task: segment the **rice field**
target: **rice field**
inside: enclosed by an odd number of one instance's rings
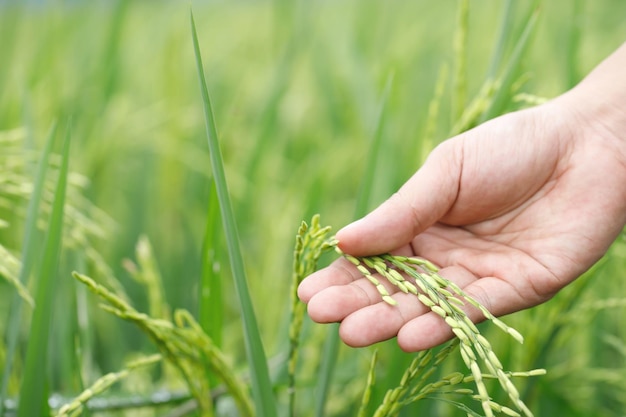
[[[375,416],[388,391],[399,386],[407,369],[426,376],[422,384],[446,380],[454,388],[475,389],[463,360],[448,345],[420,354],[403,353],[393,340],[356,350],[337,342],[335,326],[314,324],[303,315],[296,343],[292,323],[305,308],[292,299],[294,248],[299,227],[317,214],[335,230],[386,200],[419,166],[438,142],[499,114],[530,106],[565,92],[626,39],[626,3],[620,0],[556,2],[347,0],[327,1],[69,1],[58,0],[23,2],[0,0],[0,255],[1,368],[0,415],[172,416]],[[523,346],[488,322],[478,326],[507,371],[547,370],[546,374],[513,379],[523,401],[536,416],[626,416],[626,279],[626,240],[621,236],[595,267],[546,304],[502,319],[525,336]],[[453,394],[433,393],[385,415],[484,416],[480,402],[464,391]],[[307,269],[325,265],[339,255],[328,251],[309,255]],[[496,381],[484,380],[494,403],[511,404]],[[196,44],[189,12],[194,11]]]

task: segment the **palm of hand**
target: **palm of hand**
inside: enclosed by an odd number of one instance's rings
[[[602,255],[624,224],[625,178],[614,143],[600,132],[573,132],[566,128],[552,106],[542,111],[535,109],[504,116],[443,144],[431,156],[425,166],[387,202],[363,221],[339,232],[338,237],[345,252],[360,255],[388,252],[424,257],[444,267],[439,273],[457,284],[496,315],[506,314],[544,302],[587,269]],[[341,321],[340,335],[351,346],[364,346],[396,336],[402,349],[411,351],[429,348],[443,342],[453,336],[446,324],[409,294],[393,293],[400,305],[393,307],[381,301],[377,290],[344,260],[338,260],[327,268],[316,273],[303,282],[298,293],[309,306],[309,315],[318,322]],[[481,320],[480,312],[467,309],[472,320]]]

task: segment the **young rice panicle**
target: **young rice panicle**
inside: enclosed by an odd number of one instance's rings
[[[232,396],[241,416],[254,416],[252,402],[246,386],[240,379],[235,371],[229,364],[225,356],[206,334],[187,310],[176,310],[172,321],[159,318],[153,318],[136,310],[128,303],[117,295],[87,276],[75,272],[73,276],[104,302],[101,307],[105,310],[121,318],[134,324],[149,335],[165,359],[177,368],[183,377],[191,393],[197,402],[201,415],[213,415],[213,404],[211,395],[208,376],[210,372],[218,376]]]

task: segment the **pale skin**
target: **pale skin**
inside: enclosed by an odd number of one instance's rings
[[[336,236],[343,251],[357,257],[388,252],[426,258],[442,267],[440,274],[456,283],[497,317],[544,303],[587,270],[602,257],[626,224],[626,47],[625,43],[598,66],[574,89],[541,106],[501,116],[444,142],[433,151],[423,166],[389,199],[365,217],[338,231]],[[391,306],[382,301],[379,292],[347,261],[341,259],[306,278],[298,288],[298,295],[308,306],[309,316],[318,323],[340,322],[340,337],[349,346],[362,347],[395,337],[404,351],[419,351],[439,345],[454,336],[445,322],[425,307],[412,294],[392,293],[399,305]],[[466,308],[472,320],[479,321],[483,318],[476,309]]]

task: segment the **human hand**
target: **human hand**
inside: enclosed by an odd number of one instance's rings
[[[396,194],[367,216],[339,231],[336,236],[343,251],[356,256],[372,255],[386,252],[426,258],[442,267],[440,274],[458,285],[497,317],[542,303],[589,268],[602,256],[626,223],[626,147],[624,140],[591,114],[586,115],[579,111],[583,93],[565,95],[542,106],[502,116],[443,143],[433,151],[424,165]],[[445,322],[410,294],[395,291],[396,307],[383,302],[377,290],[345,259],[341,259],[305,279],[299,287],[298,296],[307,303],[310,317],[319,323],[341,322],[340,337],[350,346],[365,346],[397,336],[398,345],[406,351],[423,350],[437,345],[454,336]],[[475,321],[481,320],[481,312],[468,307],[468,315]]]

